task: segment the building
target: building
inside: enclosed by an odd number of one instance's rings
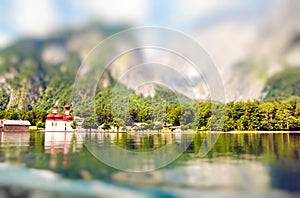
[[[139,128],[149,125],[147,123],[143,122],[135,122],[134,124],[133,122],[132,128]]]
[[[163,126],[163,129],[174,131],[176,130],[179,131],[181,130],[181,126],[173,126],[172,124],[168,124],[166,122]]]
[[[78,116],[74,116],[73,119],[77,121],[77,128],[76,129],[80,131],[81,130],[83,129],[82,126],[84,119],[84,118]]]
[[[29,121],[25,120],[6,120],[4,119],[0,121],[0,131],[9,131],[13,132],[20,131],[29,131],[29,126],[31,125]]]
[[[65,105],[65,114],[59,114],[58,111],[58,107],[56,104],[52,106],[52,113],[46,116],[45,132],[46,131],[73,131],[73,130],[71,126],[73,119],[73,118],[70,114],[70,105]]]

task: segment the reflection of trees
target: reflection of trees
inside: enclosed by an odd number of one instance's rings
[[[133,150],[140,152],[144,152],[154,150],[162,147],[166,145],[167,144],[172,144],[175,135],[173,134],[135,134],[123,133],[122,135],[118,135],[122,137],[120,138],[116,138],[113,140],[114,144],[120,147],[129,150],[135,149]]]
[[[233,133],[231,134],[221,134],[218,139],[215,145],[209,153],[208,157],[215,157],[221,155],[229,155],[233,157],[245,157],[243,156],[252,157],[262,157],[266,160],[279,159],[300,159],[299,148],[296,146],[299,145],[300,137],[298,134],[282,133],[274,134],[276,133],[263,133],[265,134],[257,133]],[[199,133],[194,136],[194,141],[189,147],[187,151],[189,153],[198,153],[201,145],[206,134]]]

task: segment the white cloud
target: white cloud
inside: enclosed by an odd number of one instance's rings
[[[190,15],[191,16],[196,16],[200,14],[201,15],[205,13],[209,13],[213,11],[221,8],[225,8],[229,6],[234,0],[211,0],[207,1],[191,0],[188,0],[184,1],[178,1],[177,8],[186,12],[186,14]]]
[[[227,20],[226,15],[234,14],[238,13],[241,15],[242,10],[250,10],[249,6],[252,5],[251,0],[246,0],[242,1],[238,0],[212,0],[206,1],[202,0],[176,0],[172,5],[172,18],[177,24],[180,23],[185,25],[185,26],[200,23],[198,24],[204,23],[204,24],[213,22],[209,20]]]
[[[148,6],[149,0],[100,0],[102,1],[94,0],[71,0],[63,2],[59,0],[11,0],[8,17],[10,28],[8,35],[13,32],[14,36],[25,36],[44,37],[62,28],[66,25],[71,25],[89,22],[89,20],[98,19],[108,23],[121,23],[128,22],[133,24],[137,24],[142,21],[146,14]],[[1,35],[0,45],[5,45],[8,40]],[[73,13],[64,12],[66,8],[63,6],[69,6]],[[74,9],[78,11],[78,15],[74,16]],[[70,24],[65,24],[64,16]]]
[[[55,4],[54,6],[55,1],[49,0],[25,0],[27,1],[19,0],[13,0],[13,8],[12,12],[13,20],[15,27],[20,33],[25,35],[40,36],[44,36],[48,34],[59,26],[59,21],[58,16],[55,9]]]
[[[84,1],[78,0],[72,2],[76,3],[80,8],[87,10],[85,11],[88,11],[95,17],[108,22],[108,23],[113,22],[128,22],[135,23],[142,20],[145,17],[149,1],[147,0],[100,0],[102,1],[94,0],[88,0]]]

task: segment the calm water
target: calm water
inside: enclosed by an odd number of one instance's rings
[[[0,132],[0,197],[115,197],[119,196],[126,197],[239,197],[300,197],[300,134],[295,133],[233,134],[221,134],[212,150],[204,157],[197,156],[199,149],[204,140],[205,134],[197,134],[193,136],[189,134],[153,134],[141,133],[137,134],[115,133],[82,133],[78,134],[70,133],[33,132],[29,133],[8,133]],[[86,139],[95,140],[106,147],[116,146],[129,151],[144,152],[161,148],[165,145],[177,144],[192,137],[193,141],[188,147],[185,153],[180,156],[177,160],[167,166],[154,171],[142,173],[136,173],[121,171],[106,165],[90,153],[86,145]],[[145,167],[153,165],[151,161],[144,160],[139,162]],[[120,153],[110,153],[110,155],[119,157]]]

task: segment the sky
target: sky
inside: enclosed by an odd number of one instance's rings
[[[157,26],[169,28],[182,31],[190,31],[191,29],[203,27],[226,20],[254,20],[265,12],[274,1],[268,0],[211,0],[207,1],[201,0],[165,0],[163,1],[155,0],[57,0],[0,0],[0,47],[6,45],[21,36],[44,37],[66,27],[79,26],[92,21],[101,21],[108,24],[120,24],[124,23],[129,24],[133,27],[140,26]]]

